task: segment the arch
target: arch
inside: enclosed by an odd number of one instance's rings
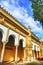
[[[0,57],[1,55],[3,43],[2,42],[3,35],[3,31],[0,27]]]
[[[18,55],[19,61],[23,61],[24,53],[23,42],[25,40],[21,39],[20,38],[18,50]]]
[[[7,62],[15,60],[15,53],[16,47],[14,45],[15,41],[15,37],[13,34],[9,35],[8,40],[8,41],[5,47],[5,51],[3,61],[7,61]],[[7,54],[7,52],[8,52],[8,53]]]
[[[15,40],[15,36],[12,34],[11,34],[8,39],[7,45],[14,46]]]
[[[0,41],[2,41],[3,35],[3,31],[0,27]]]
[[[19,43],[19,47],[22,48],[23,48],[23,39],[20,39]]]

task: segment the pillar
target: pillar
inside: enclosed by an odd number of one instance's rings
[[[15,58],[15,62],[17,62],[18,54],[18,46],[16,46]]]
[[[3,60],[4,53],[5,47],[5,43],[3,43],[3,46],[1,56],[0,62],[4,61]]]
[[[3,61],[4,53],[6,43],[7,42],[3,43],[3,46],[1,56],[0,62],[2,62]],[[9,27],[6,32],[6,40],[4,41],[7,41],[9,31]]]
[[[40,52],[39,46],[37,46],[37,58],[39,58],[39,50]]]
[[[16,47],[15,58],[15,62],[19,61],[18,60],[18,48],[20,36],[18,33],[18,42],[15,42],[15,45],[17,43]]]
[[[33,41],[32,44],[32,56],[34,61],[35,54],[34,49],[35,51],[35,45]]]
[[[26,60],[26,39],[24,39],[23,42],[24,54],[23,62],[27,61]]]
[[[24,57],[23,61],[26,61],[26,48],[24,48]]]

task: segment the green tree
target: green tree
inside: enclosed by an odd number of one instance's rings
[[[34,20],[36,20],[40,21],[40,22],[42,25],[43,28],[43,0],[31,0],[32,4],[33,14]]]

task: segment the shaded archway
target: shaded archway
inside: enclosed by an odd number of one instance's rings
[[[19,44],[18,51],[18,55],[19,61],[23,61],[24,54],[23,43],[23,39],[20,39]]]
[[[37,49],[36,51],[37,47],[38,46],[34,45],[34,50],[32,50],[34,60],[35,59],[37,59]]]
[[[4,30],[0,29],[0,57],[1,55],[3,43],[2,42],[3,35],[3,31]]]
[[[14,35],[10,35],[8,39],[8,41],[5,47],[4,57],[3,61],[11,61],[15,60],[15,44],[14,46],[15,40],[15,36]]]
[[[8,41],[6,45],[10,46],[14,46],[15,40],[15,36],[14,35],[10,35],[8,39]]]

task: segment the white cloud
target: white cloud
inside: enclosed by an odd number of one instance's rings
[[[7,6],[8,8],[9,4],[7,1],[3,1],[3,5]]]
[[[41,25],[39,28],[37,24],[38,23],[39,24],[38,20],[37,23],[36,23],[32,17],[28,15],[30,14],[27,13],[27,11],[23,6],[22,8],[19,4],[19,0],[11,0],[11,4],[12,3],[11,5],[9,0],[8,1],[6,0],[5,1],[3,0],[1,1],[1,5],[7,10],[16,18],[23,24],[27,27],[30,26],[30,28],[31,28],[33,32],[37,32],[37,36],[39,32],[40,36],[42,34],[43,35],[42,31],[43,32]],[[3,4],[4,5],[2,5],[2,4]]]
[[[12,0],[12,4],[16,3],[14,2],[16,1]]]

